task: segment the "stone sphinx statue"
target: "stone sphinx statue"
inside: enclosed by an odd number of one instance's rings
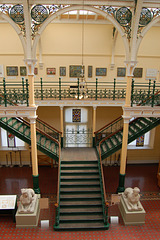
[[[25,189],[21,189],[22,196],[21,194],[20,199],[20,204],[18,210],[19,213],[33,213],[35,209],[36,199],[37,201],[37,196],[34,191],[33,189],[29,188],[23,188]]]
[[[139,199],[140,201],[140,189],[137,187],[133,188],[126,188],[123,194],[122,195],[128,210],[131,211],[138,211],[142,210],[142,204],[141,206]]]

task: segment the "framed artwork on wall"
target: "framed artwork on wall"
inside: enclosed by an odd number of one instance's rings
[[[9,147],[16,147],[15,138],[15,136],[11,133],[7,132],[8,148]]]
[[[126,75],[126,68],[120,67],[118,67],[117,70],[117,77],[125,77]]]
[[[96,76],[106,76],[107,74],[107,68],[96,68]]]
[[[137,78],[142,78],[143,70],[143,68],[135,68],[133,74],[134,77]]]
[[[24,66],[20,66],[20,76],[26,76],[27,74],[27,68]]]
[[[92,78],[92,71],[93,67],[92,66],[88,66],[88,78]]]
[[[34,69],[34,75],[38,75],[38,68],[36,66]]]
[[[60,76],[66,76],[66,67],[60,67]]]
[[[56,68],[47,68],[46,71],[47,75],[55,75],[56,73]]]
[[[81,122],[81,109],[72,109],[72,122]]]
[[[7,66],[6,68],[7,76],[18,76],[18,67],[16,66]]]
[[[82,70],[82,65],[70,65],[69,68],[69,77],[73,77],[76,78],[80,77]],[[85,68],[83,66],[83,68],[85,72]]]
[[[0,65],[0,77],[4,77],[4,70],[3,65]]]

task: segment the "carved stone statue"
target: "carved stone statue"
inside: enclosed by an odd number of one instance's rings
[[[36,199],[37,201],[37,196],[34,191],[34,190],[30,188],[25,188],[27,189],[21,189],[22,196],[21,194],[20,199],[20,204],[18,210],[19,213],[33,213],[35,209]]]
[[[131,211],[138,211],[142,210],[142,207],[139,200],[140,200],[140,189],[137,187],[133,188],[126,188],[123,194],[123,197],[126,204],[128,210]]]

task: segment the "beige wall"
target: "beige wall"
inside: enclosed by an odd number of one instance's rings
[[[47,106],[43,107],[38,107],[37,113],[38,117],[47,123],[55,128],[60,131],[60,108],[58,107],[54,107]]]
[[[42,48],[42,60],[44,64],[44,68],[41,70],[38,66],[38,76],[36,76],[37,81],[41,77],[49,81],[54,80],[58,80],[59,76],[59,66],[66,66],[67,73],[65,78],[64,76],[62,81],[69,80],[69,65],[80,65],[82,62],[82,24],[57,24],[51,23],[46,28],[42,34],[41,38]],[[93,66],[93,75],[92,80],[95,81],[95,71],[96,67],[107,67],[107,76],[99,79],[101,80],[112,81],[117,75],[117,67],[124,67],[125,55],[125,50],[121,36],[118,35],[115,48],[115,70],[110,70],[112,47],[112,25],[85,24],[84,31],[84,56],[85,74],[87,79],[87,72],[88,65]],[[7,66],[24,66],[24,62],[23,49],[20,40],[12,26],[6,23],[0,23],[0,30],[1,34],[0,43],[0,64],[4,64],[4,71]],[[138,62],[137,67],[143,67],[143,79],[135,79],[139,81],[145,81],[146,68],[155,68],[160,70],[160,50],[159,46],[160,30],[159,32],[160,27],[152,27],[144,37],[140,46],[138,53]],[[46,75],[46,67],[56,67],[56,75],[51,78]],[[37,49],[37,57],[39,61],[39,49]],[[19,76],[13,79],[19,80],[21,77]],[[12,44],[10,43],[12,38]]]

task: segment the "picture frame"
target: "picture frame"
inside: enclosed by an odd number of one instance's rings
[[[6,66],[6,70],[7,76],[18,76],[18,66]]]
[[[96,68],[96,76],[107,76],[107,68]]]
[[[92,66],[88,66],[88,78],[92,78],[92,73],[93,67]]]
[[[38,75],[38,68],[36,66],[34,69],[34,75]]]
[[[20,76],[27,76],[27,70],[26,66],[20,66]]]
[[[56,68],[46,68],[46,74],[49,75],[55,75],[56,73]]]
[[[126,68],[124,67],[118,67],[117,70],[117,77],[125,77],[126,75]]]
[[[136,78],[142,78],[143,72],[143,68],[135,68],[133,73],[133,77]]]
[[[60,76],[66,76],[66,67],[60,67]]]
[[[8,147],[16,147],[15,136],[11,133],[7,131],[7,135]]]
[[[3,65],[0,65],[0,77],[4,77],[4,69]]]
[[[81,76],[82,70],[82,65],[70,65],[69,68],[69,77],[77,78]],[[85,72],[85,67],[83,66],[84,74]]]

